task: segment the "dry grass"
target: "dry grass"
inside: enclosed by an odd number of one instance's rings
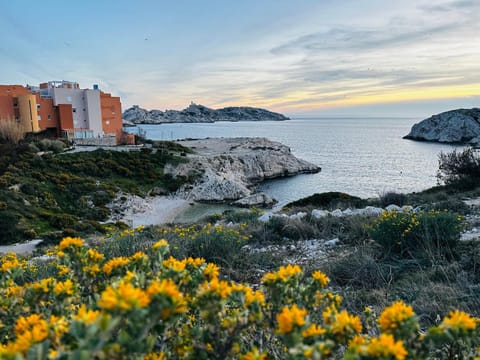
[[[20,142],[25,137],[26,131],[24,125],[18,122],[12,118],[0,118],[0,138],[7,142],[16,144]]]

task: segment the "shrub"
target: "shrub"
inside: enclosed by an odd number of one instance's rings
[[[439,169],[437,175],[438,182],[442,182],[448,185],[456,185],[462,187],[460,188],[468,189],[476,187],[479,183],[480,177],[480,157],[474,149],[469,148],[460,152],[454,151],[450,153],[445,153],[441,152],[439,155]]]
[[[399,193],[391,191],[390,192],[386,192],[380,195],[379,198],[380,204],[383,208],[389,205],[394,204],[398,206],[402,206],[406,204],[406,195],[402,193]]]
[[[286,205],[287,208],[298,207],[311,206],[319,208],[332,209],[338,208],[355,207],[361,207],[366,205],[367,201],[355,196],[340,192],[326,192],[324,193],[317,193],[302,199],[297,200]]]
[[[18,227],[19,216],[12,212],[11,213],[8,208],[0,211],[0,244],[6,244],[16,242],[22,239],[24,234],[22,230]]]
[[[393,255],[397,255],[401,257],[410,257],[414,258],[418,255],[451,255],[454,248],[459,240],[461,228],[461,217],[445,211],[432,210],[427,212],[408,212],[384,211],[381,217],[375,222],[370,231],[371,237],[385,249],[386,256]]]
[[[26,130],[22,123],[17,122],[14,118],[2,119],[0,118],[0,139],[6,142],[14,144],[18,144],[25,136]]]
[[[0,302],[3,310],[0,331],[0,357],[7,359],[94,359],[176,359],[338,359],[435,359],[474,358],[479,341],[479,319],[458,310],[452,311],[434,326],[421,333],[419,321],[412,307],[400,301],[387,306],[378,317],[368,306],[361,318],[342,309],[342,298],[328,289],[329,278],[319,270],[307,275],[298,265],[290,265],[265,273],[257,290],[245,284],[222,280],[218,267],[199,258],[177,259],[168,255],[169,245],[165,240],[160,240],[144,251],[132,255],[109,258],[98,249],[86,246],[82,239],[67,237],[42,261],[27,261],[10,254],[0,258]]]

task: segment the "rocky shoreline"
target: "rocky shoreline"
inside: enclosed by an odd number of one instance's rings
[[[177,143],[192,149],[195,153],[188,155],[188,162],[174,166],[168,165],[164,168],[165,173],[174,177],[196,178],[195,183],[181,187],[176,195],[189,201],[208,202],[229,202],[243,207],[256,206],[269,207],[276,202],[265,194],[255,192],[255,185],[265,180],[305,173],[316,173],[321,170],[319,166],[297,158],[291,152],[290,148],[280,143],[263,138],[210,138],[197,140],[182,140]]]

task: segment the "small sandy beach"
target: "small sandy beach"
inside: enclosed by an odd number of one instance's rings
[[[177,216],[189,208],[190,206],[188,201],[183,199],[169,196],[161,196],[147,197],[143,198],[135,195],[125,195],[126,201],[117,200],[112,206],[118,210],[110,217],[110,221],[122,221],[133,227],[141,225],[158,225],[173,222]]]

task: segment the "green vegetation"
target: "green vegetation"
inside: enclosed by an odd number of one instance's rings
[[[472,189],[479,185],[480,177],[480,156],[477,151],[471,148],[469,148],[460,152],[454,151],[450,153],[441,153],[439,157],[439,164],[438,179],[447,185],[454,185],[459,188],[464,189]]]
[[[208,216],[197,224],[154,226],[120,230],[112,225],[104,238],[91,238],[86,246],[82,239],[67,237],[56,248],[47,250],[48,260],[30,261],[9,255],[0,260],[0,310],[5,310],[2,318],[0,356],[13,358],[15,353],[37,358],[169,358],[317,359],[472,359],[478,357],[480,318],[480,240],[459,240],[462,230],[480,221],[480,207],[469,207],[461,200],[480,196],[479,187],[463,187],[468,177],[420,193],[408,194],[389,193],[378,199],[363,200],[340,193],[319,194],[291,206],[286,212],[305,210],[309,215],[301,217],[273,217],[265,223],[258,220],[261,212],[257,209]],[[51,214],[47,226],[75,234],[85,224],[100,226],[96,220],[106,215],[98,212],[118,189],[141,194],[154,186],[168,187],[161,171],[167,155],[173,161],[181,161],[166,142],[152,152],[122,153],[99,151],[88,154],[62,154],[37,157],[31,164],[17,152],[18,162],[5,168],[0,181],[9,181],[0,191],[6,191],[27,209],[35,209],[42,190],[50,190],[50,207],[43,206],[42,210]],[[383,202],[410,205],[418,210],[401,212],[385,211],[382,216],[364,215],[312,217],[310,209],[379,205]],[[7,226],[22,221],[24,213],[12,211],[11,199],[1,198],[0,209],[8,220],[0,225],[5,237],[26,236],[21,227]],[[66,193],[96,194],[74,208],[65,205],[81,199]],[[24,176],[16,167],[23,161]],[[30,220],[43,219],[38,211]],[[26,181],[35,177],[43,181]],[[186,151],[177,147],[175,153]]]
[[[146,244],[143,251],[116,256],[105,251],[124,237],[142,237],[144,229],[129,230],[110,239],[102,239],[99,245],[87,244],[80,238],[67,237],[47,252],[48,258],[41,261],[27,261],[10,254],[0,258],[0,306],[4,309],[0,331],[0,358],[5,359],[260,359],[345,359],[349,360],[472,359],[479,355],[480,335],[480,319],[460,310],[453,310],[438,319],[435,325],[424,327],[421,315],[417,315],[411,305],[396,300],[377,311],[368,305],[355,315],[344,308],[344,299],[329,284],[330,278],[322,271],[306,271],[297,265],[289,265],[264,273],[256,287],[225,279],[220,267],[201,258],[177,258],[169,255],[170,243],[164,239]],[[213,228],[204,228],[197,233],[206,236]],[[180,236],[183,230],[177,228],[173,232]]]
[[[42,139],[37,141],[21,142],[17,145],[6,142],[0,145],[0,230],[0,245],[57,231],[71,235],[103,230],[99,222],[105,221],[111,212],[106,206],[120,192],[144,195],[154,187],[174,191],[183,183],[192,179],[173,178],[163,173],[165,163],[177,163],[186,160],[181,156],[190,150],[174,143],[166,142],[155,143],[152,149],[143,149],[139,151],[123,151],[97,150],[92,152],[64,153],[65,144],[57,140]]]
[[[368,205],[367,201],[360,198],[345,193],[339,192],[328,192],[324,193],[318,193],[296,201],[294,201],[286,205],[286,208],[303,207],[312,206],[318,209],[332,209],[352,207],[356,208],[361,207]]]
[[[451,257],[460,237],[461,223],[461,217],[447,211],[431,210],[427,212],[399,211],[384,211],[381,217],[375,222],[370,231],[371,238],[381,245],[386,256],[399,256],[405,258],[418,258],[422,256],[430,257],[443,255]]]

